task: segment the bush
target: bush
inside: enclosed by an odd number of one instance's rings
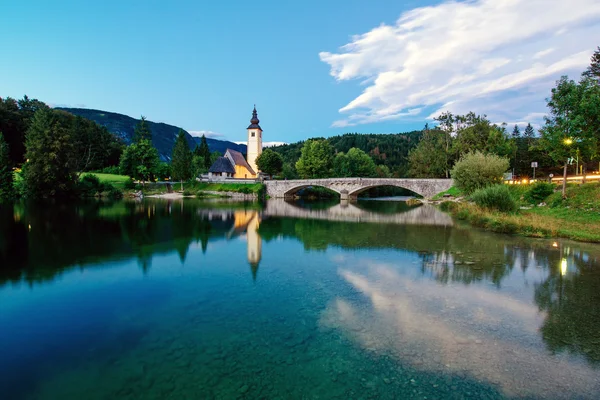
[[[103,185],[97,176],[92,174],[87,174],[82,177],[78,183],[78,192],[81,197],[94,197],[98,193],[103,191]]]
[[[124,187],[125,189],[132,190],[136,188],[136,184],[133,178],[130,178],[125,182]]]
[[[467,194],[473,193],[476,190],[497,184],[502,182],[504,172],[508,169],[509,165],[508,159],[491,154],[484,154],[480,152],[469,153],[464,156],[456,163],[451,172],[454,183],[460,190]]]
[[[525,199],[530,203],[534,203],[536,204],[542,202],[552,194],[553,194],[555,186],[553,184],[544,182],[538,182],[530,187],[528,191],[525,194]]]
[[[194,194],[191,190],[185,189],[183,192],[183,196],[193,196]]]
[[[473,202],[482,208],[493,209],[503,212],[513,212],[517,210],[517,204],[511,195],[507,186],[502,184],[491,186],[485,188],[476,190],[470,197]]]
[[[98,171],[99,173],[110,174],[118,175],[120,174],[120,170],[119,166],[107,166],[109,167],[105,167],[99,171]]]

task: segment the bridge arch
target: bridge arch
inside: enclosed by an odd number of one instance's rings
[[[327,189],[337,193],[338,195],[341,194],[338,190],[327,185],[321,184],[300,184],[300,185],[289,187],[283,194],[285,198],[286,198],[294,196],[295,194],[304,189],[311,187],[319,187]]]
[[[403,189],[412,192],[412,194],[421,197],[426,197],[422,194],[417,192],[406,185],[396,184],[383,183],[381,184],[375,184],[369,185],[356,189],[348,194],[350,198],[356,198],[362,193],[374,188],[391,187]]]

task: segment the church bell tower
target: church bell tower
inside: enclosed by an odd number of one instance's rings
[[[262,130],[259,124],[259,120],[257,116],[257,111],[255,105],[250,122],[252,123],[247,127],[248,132],[247,151],[247,161],[254,171],[258,176],[258,168],[256,164],[256,160],[258,156],[262,153]]]

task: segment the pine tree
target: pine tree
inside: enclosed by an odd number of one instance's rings
[[[133,141],[137,143],[144,139],[147,140],[152,141],[152,135],[151,130],[145,117],[141,115],[141,119],[135,127]]]
[[[600,81],[600,46],[599,46],[592,56],[590,65],[584,73],[583,75],[589,77],[594,78],[598,81]]]
[[[199,150],[199,155],[204,158],[204,167],[208,170],[212,164],[211,159],[211,155],[210,151],[205,135],[202,135],[201,140],[201,142]]]
[[[67,127],[63,126],[50,109],[41,109],[36,111],[26,135],[26,157],[27,161],[24,165],[23,170],[24,189],[27,196],[35,198],[41,198],[67,195],[72,193],[77,182],[77,173],[74,159],[75,155],[73,142]]]
[[[14,196],[13,171],[12,172],[11,163],[9,149],[8,145],[4,139],[3,135],[0,131],[0,201],[10,199]]]
[[[517,139],[515,138],[519,138],[521,134],[520,135],[520,130],[518,126],[518,125],[515,124],[512,134],[512,138]]]
[[[192,176],[192,154],[189,148],[184,132],[180,130],[172,152],[172,175],[174,180],[180,180],[181,184],[181,188],[183,191],[183,180],[189,180]]]
[[[535,136],[535,132],[533,128],[529,122],[524,132],[524,137],[528,139],[529,140],[533,139]]]

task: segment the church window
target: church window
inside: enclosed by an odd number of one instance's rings
[[[251,132],[251,137],[255,137],[255,132]]]

